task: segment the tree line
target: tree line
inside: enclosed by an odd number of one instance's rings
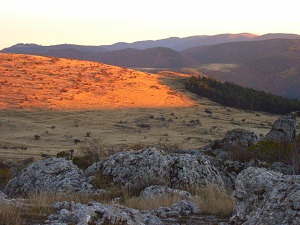
[[[202,76],[191,76],[185,83],[185,87],[190,91],[200,96],[209,98],[210,99],[221,104],[231,107],[247,110],[263,111],[276,114],[287,114],[293,111],[300,111],[300,101],[295,99],[289,99],[262,91],[258,91],[250,88],[244,87],[228,82],[223,83],[215,79]]]

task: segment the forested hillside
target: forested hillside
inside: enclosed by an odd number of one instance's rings
[[[286,114],[295,111],[300,110],[300,100],[288,99],[268,93],[263,91],[259,91],[249,88],[244,87],[231,83],[227,82],[223,83],[217,80],[211,78],[205,77],[197,77],[193,76],[186,81],[185,85],[187,89],[201,96],[209,98],[212,100],[224,105],[237,108],[244,109],[259,111],[262,111],[279,114]]]

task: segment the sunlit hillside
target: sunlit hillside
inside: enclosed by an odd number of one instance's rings
[[[190,106],[194,104],[192,100],[178,92],[164,85],[159,82],[159,76],[118,67],[93,62],[46,57],[14,54],[0,54],[0,109],[29,109],[33,108],[54,109],[109,109],[122,108],[145,107],[183,107]]]
[[[96,139],[108,146],[115,146],[125,148],[136,145],[175,144],[184,149],[196,149],[206,144],[211,140],[222,138],[228,130],[241,127],[254,131],[258,134],[263,134],[267,133],[278,116],[259,112],[234,109],[220,105],[205,98],[200,97],[184,89],[183,80],[187,75],[167,71],[153,74],[93,62],[25,55],[0,54],[0,157],[11,159],[25,159],[29,157],[39,158],[44,155],[55,156],[57,152],[68,149],[75,149],[76,154],[80,154],[80,148],[88,141]]]

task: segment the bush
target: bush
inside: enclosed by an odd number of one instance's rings
[[[11,169],[10,166],[5,163],[1,161],[0,164],[0,188],[4,187],[12,177],[11,173]]]
[[[262,140],[255,144],[250,144],[247,148],[240,146],[234,146],[228,147],[227,145],[227,150],[230,154],[230,158],[234,161],[244,162],[248,162],[253,159],[257,159],[265,162],[271,164],[274,162],[281,162],[292,166],[295,174],[300,174],[300,136],[299,134],[294,142],[290,142],[282,141],[278,142],[267,140]]]
[[[256,158],[270,163],[275,162],[279,162],[288,163],[288,159],[291,153],[292,149],[292,144],[287,142],[276,142],[268,140],[266,141],[262,140],[264,141],[260,141],[256,144],[249,146],[247,150],[248,151]]]
[[[78,158],[75,159],[75,162],[82,164],[86,164],[87,166],[91,165],[95,162],[98,162],[103,160],[118,151],[118,148],[113,148],[112,146],[108,146],[104,144],[101,140],[97,139],[91,139],[93,140],[88,140],[79,147],[79,152],[80,152],[82,156],[82,160]]]

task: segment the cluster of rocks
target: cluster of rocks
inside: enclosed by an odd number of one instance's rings
[[[150,224],[165,224],[161,221],[170,217],[174,218],[199,214],[200,210],[194,203],[190,202],[191,194],[179,189],[191,185],[216,185],[222,188],[224,187],[222,179],[215,167],[210,164],[209,160],[200,153],[191,152],[173,153],[167,154],[162,151],[154,149],[144,149],[139,151],[123,152],[117,153],[111,156],[106,160],[102,162],[95,163],[84,172],[70,161],[63,158],[49,158],[41,161],[35,162],[25,169],[16,177],[9,181],[5,189],[9,197],[27,196],[32,193],[62,193],[67,195],[75,192],[83,194],[104,194],[106,191],[102,189],[96,189],[92,184],[93,174],[100,172],[105,176],[111,177],[113,182],[125,187],[146,187],[141,193],[140,198],[150,198],[168,195],[174,195],[179,196],[183,200],[169,207],[161,207],[157,209],[151,210],[140,211],[116,204],[112,205],[106,205],[94,202],[87,204],[68,202],[57,203],[53,207],[57,208],[57,213],[50,216],[46,223],[54,225],[71,224]]]
[[[295,140],[296,136],[297,119],[295,115],[286,115],[276,120],[269,133],[265,137],[259,138],[254,132],[242,129],[235,129],[228,131],[223,139],[213,141],[202,149],[209,159],[212,165],[218,168],[220,174],[226,187],[234,189],[235,181],[238,174],[243,170],[249,167],[267,167],[272,170],[288,175],[296,174],[292,166],[279,162],[274,162],[271,166],[255,158],[245,162],[233,161],[231,154],[239,154],[239,151],[243,151],[249,146],[257,144],[259,141],[290,142]]]
[[[79,192],[89,194],[102,193],[106,191],[100,189],[94,190],[88,179],[84,174],[82,170],[80,169],[70,161],[66,160],[62,158],[50,158],[33,163],[28,167],[21,171],[19,175],[9,181],[5,189],[5,192],[9,197],[26,196],[32,193],[41,193],[45,192],[60,193],[64,193],[66,194],[74,192]]]
[[[216,168],[200,153],[196,155],[174,153],[166,154],[162,151],[154,149],[146,149],[138,151],[122,152],[116,153],[103,162],[93,164],[85,173],[70,161],[62,158],[49,158],[32,164],[21,172],[18,176],[9,181],[4,191],[11,197],[18,196],[26,196],[33,192],[59,192],[68,194],[74,192],[88,193],[103,192],[103,190],[95,190],[90,182],[93,178],[92,174],[96,172],[100,171],[106,176],[112,177],[113,182],[128,187],[143,186],[147,187],[156,184],[161,184],[176,188],[180,188],[192,185],[216,185],[222,187],[223,182]]]
[[[112,176],[115,183],[119,183],[127,187],[140,186],[147,186],[155,184],[161,185],[161,184],[176,188],[184,188],[190,185],[214,185],[222,187],[223,183],[221,178],[218,173],[217,169],[211,165],[209,160],[200,153],[196,155],[189,154],[171,153],[167,154],[162,151],[154,149],[144,149],[139,151],[121,152],[117,153],[109,157],[103,164],[102,170],[104,175]]]
[[[53,206],[57,211],[59,213],[50,215],[48,220],[44,224],[58,225],[75,224],[81,225],[88,224],[96,224],[137,225],[162,225],[164,224],[162,220],[168,217],[178,217],[187,216],[200,213],[199,209],[194,203],[183,200],[168,207],[161,207],[157,209],[153,210],[148,210],[140,211],[123,206],[118,204],[108,205],[95,202],[92,202],[88,204],[84,204],[72,202],[63,202],[55,203]]]
[[[270,224],[293,225],[300,224],[300,179],[299,175],[284,175],[280,173],[262,168],[249,167],[241,172],[236,179],[234,195],[237,200],[234,216],[230,220],[231,224],[243,224],[247,225]]]
[[[110,177],[111,182],[127,188],[145,188],[140,195],[140,199],[168,195],[178,195],[183,200],[170,206],[151,210],[136,210],[117,204],[106,205],[95,202],[84,204],[72,202],[60,202],[53,205],[56,210],[54,214],[50,215],[45,224],[58,225],[74,224],[81,225],[93,224],[156,225],[165,224],[166,219],[198,215],[201,209],[191,202],[192,195],[183,189],[192,185],[208,186],[216,186],[220,188],[231,187],[235,189],[234,194],[237,202],[234,215],[230,219],[229,224],[300,224],[300,178],[296,175],[283,175],[292,173],[292,168],[278,162],[274,163],[268,168],[258,168],[263,166],[259,160],[252,160],[248,162],[228,161],[230,148],[246,147],[253,143],[257,143],[259,139],[253,132],[238,129],[228,131],[224,139],[215,141],[204,148],[203,152],[211,156],[205,156],[199,151],[184,151],[169,153],[150,148],[137,151],[123,152],[116,153],[104,161],[95,163],[84,171],[80,169],[70,161],[63,158],[50,158],[33,163],[7,184],[5,191],[6,195],[0,192],[0,201],[10,204],[17,204],[11,197],[26,196],[33,192],[39,192],[43,193],[52,192],[68,194],[72,193],[93,194],[102,194],[108,191],[96,188],[91,184],[95,174],[99,172],[104,176]],[[265,138],[269,140],[281,139],[290,140],[295,139],[296,118],[289,115],[276,121],[271,131]],[[179,224],[174,220],[171,224]]]

